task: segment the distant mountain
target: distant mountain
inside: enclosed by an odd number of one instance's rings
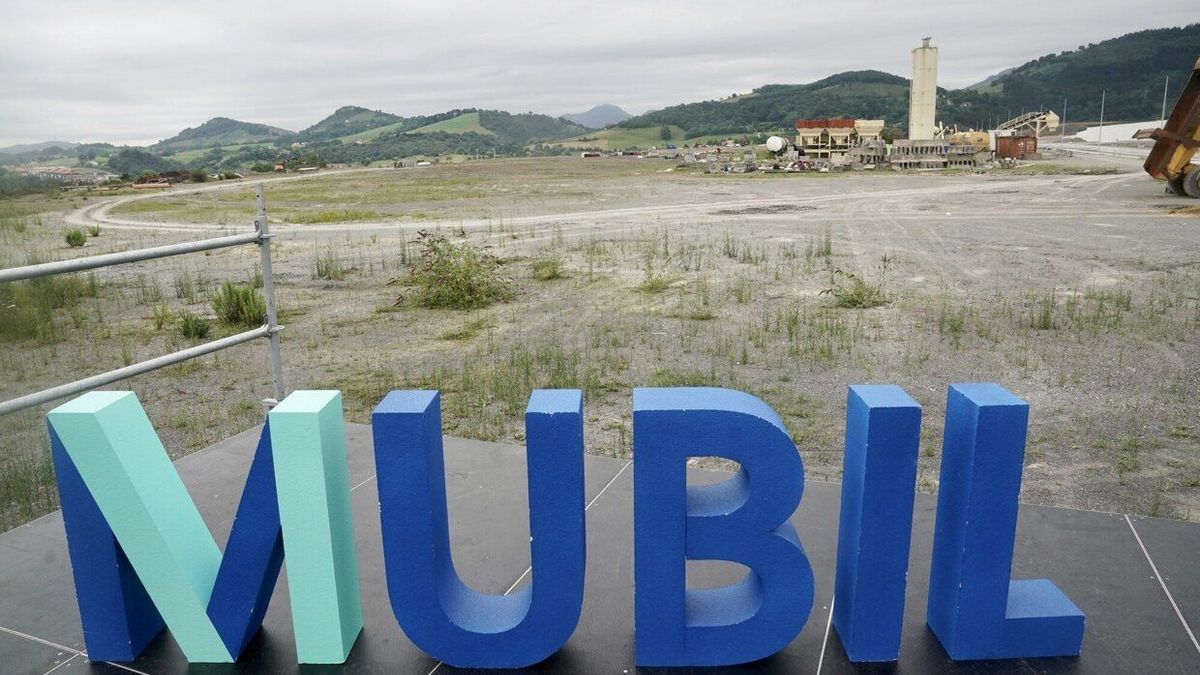
[[[402,117],[386,112],[371,110],[356,106],[344,106],[315,124],[299,132],[295,139],[299,141],[324,140],[357,134],[403,121]]]
[[[20,154],[30,152],[39,152],[47,149],[56,147],[65,150],[70,150],[81,144],[75,142],[61,141],[46,141],[42,142],[11,145],[6,147],[0,148],[0,154]]]
[[[186,150],[241,144],[275,141],[285,137],[293,136],[295,132],[262,124],[244,122],[223,117],[216,117],[195,128],[187,128],[176,135],[150,146],[151,150],[161,154],[170,154]]]
[[[631,117],[631,115],[616,105],[608,104],[602,104],[593,107],[586,112],[565,114],[562,118],[589,129],[600,129],[620,122]]]
[[[721,100],[677,105],[629,118],[619,123],[618,127],[631,128],[670,125],[682,127],[687,138],[716,134],[737,134],[792,127],[796,118],[851,117],[876,119],[881,118],[893,123],[907,115],[908,79],[884,72],[868,70],[841,73],[809,84],[789,85],[765,85],[743,95],[736,95]]]
[[[505,142],[524,145],[541,141],[556,140],[580,134],[588,129],[563,118],[556,118],[541,114],[529,113],[514,114],[502,111],[484,110],[479,112],[479,122],[482,127],[494,134]]]

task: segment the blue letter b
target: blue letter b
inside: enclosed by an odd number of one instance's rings
[[[789,519],[800,501],[803,488],[803,464],[779,417],[763,401],[742,392],[704,387],[634,390],[635,662],[640,666],[717,666],[743,663],[767,657],[785,647],[802,629],[810,612],[813,595],[813,572]],[[751,570],[741,582],[720,589],[686,590],[686,559],[724,560],[740,563]],[[686,461],[691,456],[718,456],[737,461],[742,467],[733,477],[715,486],[687,487]]]

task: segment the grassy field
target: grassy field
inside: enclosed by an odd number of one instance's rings
[[[576,137],[562,140],[551,144],[556,146],[576,148],[597,148],[605,150],[615,150],[636,147],[642,148],[661,147],[669,143],[680,144],[684,143],[684,130],[680,127],[671,125],[672,139],[667,142],[660,138],[661,127],[634,128],[630,129],[615,127],[589,132]]]
[[[450,119],[441,121],[412,130],[411,133],[430,133],[434,132],[459,133],[473,132],[485,135],[496,135],[492,131],[482,126],[480,122],[480,116],[477,111],[460,115]]]
[[[245,148],[266,147],[270,144],[262,143],[246,143],[221,146],[214,148],[202,148],[182,151],[166,156],[168,159],[185,164],[200,158],[214,149],[218,149],[226,153],[234,153]]]
[[[746,390],[778,411],[814,479],[839,479],[846,385],[894,381],[924,406],[918,487],[936,492],[946,385],[959,380],[996,380],[1032,404],[1022,499],[1028,502],[1200,520],[1200,266],[1193,255],[1196,216],[1171,213],[1186,202],[1164,198],[1159,185],[1134,172],[1105,176],[1101,166],[1057,161],[1051,175],[854,173],[820,176],[696,174],[649,160],[563,158],[471,162],[420,169],[333,173],[267,184],[270,212],[298,224],[280,226],[273,244],[288,389],[342,389],[348,418],[362,423],[383,394],[397,388],[439,388],[447,434],[521,444],[521,412],[533,387],[575,387],[585,390],[585,439],[589,452],[625,458],[631,454],[630,389],[636,386],[716,385]],[[223,281],[254,285],[258,252],[249,247],[98,271],[52,287],[12,286],[0,303],[0,398],[7,398],[193,344],[180,330],[188,314],[210,322],[209,340],[239,329],[221,323],[212,302]],[[172,456],[181,456],[259,423],[270,386],[264,347],[253,343],[120,384],[137,392]],[[95,201],[21,202],[0,219],[0,250],[7,264],[148,246],[208,235],[159,226],[163,222],[205,223],[218,233],[222,214],[251,215],[252,192],[247,184],[226,189],[162,194],[115,208],[112,215],[156,224],[105,229],[77,250],[63,242],[66,212]],[[416,230],[423,228],[498,259],[496,273],[512,285],[509,300],[470,310],[427,308],[413,279],[420,262]],[[30,519],[57,504],[45,445],[44,408],[0,421],[0,529]]]

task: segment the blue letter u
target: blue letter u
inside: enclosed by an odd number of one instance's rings
[[[556,652],[574,632],[582,608],[585,559],[582,398],[579,390],[537,390],[532,394],[526,413],[532,576],[530,585],[513,594],[493,595],[476,592],[461,581],[452,562],[448,527],[439,395],[433,391],[392,391],[373,412],[372,418],[388,589],[395,617],[413,643],[434,658],[457,667],[486,668],[518,668],[538,663]]]

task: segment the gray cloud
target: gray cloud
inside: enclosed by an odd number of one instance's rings
[[[837,3],[836,17],[824,13],[822,3],[647,0],[608,3],[530,0],[522,2],[439,1],[306,3],[207,1],[203,3],[0,2],[0,145],[54,139],[149,143],[219,115],[296,129],[310,125],[343,104],[361,105],[404,115],[436,113],[453,107],[481,107],[560,114],[611,101],[635,113],[676,103],[716,98],[765,84],[807,82],[844,70],[873,68],[908,76],[909,50],[928,34],[940,48],[939,85],[958,88],[1038,56],[1146,28],[1196,21],[1195,0],[1166,0],[1099,8],[1090,0],[1063,0],[1053,3],[1013,0],[999,12],[995,3],[970,0],[941,9],[928,3],[849,0]]]

